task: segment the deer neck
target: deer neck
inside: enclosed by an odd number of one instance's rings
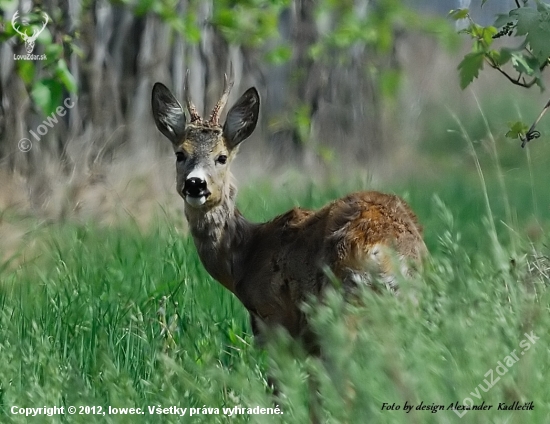
[[[256,225],[249,222],[244,218],[235,206],[236,187],[229,183],[228,189],[224,190],[226,194],[220,204],[205,212],[185,204],[185,214],[201,261],[208,272],[212,276],[228,289],[234,293],[235,284],[239,277],[239,271],[242,267],[242,262],[246,254],[246,248],[249,244],[254,229]]]

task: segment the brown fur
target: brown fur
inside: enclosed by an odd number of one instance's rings
[[[185,213],[202,263],[211,275],[239,298],[251,315],[253,332],[262,338],[261,328],[283,327],[294,337],[303,341],[310,352],[317,353],[317,346],[301,308],[304,301],[310,296],[320,296],[325,288],[331,284],[331,276],[341,281],[345,290],[350,291],[362,284],[374,287],[379,280],[392,290],[396,289],[396,279],[399,274],[408,275],[411,264],[419,263],[426,250],[422,237],[422,229],[408,205],[399,197],[374,191],[354,193],[334,201],[317,211],[295,208],[266,223],[256,224],[248,222],[235,207],[236,188],[232,185],[228,167],[236,152],[238,144],[250,135],[255,126],[259,107],[259,98],[255,89],[248,90],[228,113],[223,129],[209,123],[193,123],[186,126],[182,109],[164,86],[154,87],[153,94],[153,109],[157,126],[172,141],[175,153],[185,152],[186,160],[177,163],[177,191],[186,201]],[[189,201],[185,186],[188,176],[199,169],[209,192],[204,204],[198,204],[195,197]],[[222,165],[217,160],[220,154],[227,155],[227,163]]]
[[[317,296],[330,284],[329,277],[324,270],[326,266],[343,282],[345,289],[350,290],[363,282],[370,285],[375,278],[393,278],[401,271],[393,266],[393,253],[401,265],[407,266],[411,262],[419,262],[425,250],[420,227],[415,216],[405,202],[398,197],[371,191],[355,193],[330,203],[318,211],[312,211],[295,208],[267,223],[257,224],[248,223],[236,209],[218,220],[222,227],[228,229],[217,236],[201,236],[196,230],[200,225],[192,213],[187,215],[201,260],[208,271],[226,287],[234,293],[256,319],[270,327],[277,325],[284,327],[294,337],[304,339],[309,348],[315,350],[307,324],[300,307],[309,295]]]

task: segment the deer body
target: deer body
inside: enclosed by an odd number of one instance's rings
[[[419,261],[426,250],[416,217],[405,202],[398,197],[373,191],[354,193],[332,202],[317,211],[295,208],[266,223],[250,223],[235,207],[236,190],[227,168],[241,142],[251,134],[255,127],[259,110],[259,96],[254,88],[248,89],[229,112],[223,128],[218,124],[218,115],[226,101],[231,86],[227,81],[224,94],[208,121],[202,121],[191,102],[186,99],[191,122],[187,123],[183,110],[167,88],[157,83],[153,90],[152,106],[157,128],[172,141],[177,158],[177,189],[185,201],[185,214],[201,261],[208,273],[237,296],[250,313],[255,336],[264,336],[260,328],[284,327],[294,338],[301,340],[310,352],[317,352],[317,346],[301,308],[302,303],[310,296],[319,296],[330,282],[331,272],[349,290],[361,284],[373,285],[380,280],[392,289],[396,288],[395,278],[400,274],[407,274],[410,263]]]

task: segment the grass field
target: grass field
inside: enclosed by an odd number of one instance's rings
[[[550,263],[547,232],[550,227],[550,193],[547,188],[546,167],[523,163],[499,170],[481,155],[480,166],[486,172],[483,183],[471,160],[469,173],[449,169],[443,178],[414,179],[405,186],[381,187],[406,197],[421,219],[431,257],[422,276],[402,284],[403,297],[365,295],[361,306],[344,304],[336,292],[328,298],[327,305],[308,308],[325,348],[326,362],[305,357],[282,336],[265,353],[254,347],[245,309],[203,271],[190,238],[182,231],[182,220],[163,216],[160,206],[156,224],[145,230],[131,222],[108,228],[91,223],[40,224],[28,217],[24,223],[29,230],[24,241],[33,247],[0,266],[0,422],[107,422],[111,423],[174,422],[212,423],[229,421],[222,408],[278,406],[284,415],[235,414],[233,422],[264,422],[305,423],[308,419],[308,373],[319,379],[324,421],[331,423],[550,423],[549,344]],[[358,180],[341,186],[336,183],[325,187],[313,184],[301,190],[261,184],[241,189],[239,203],[246,216],[254,220],[268,219],[294,205],[313,208],[366,184]],[[75,415],[25,417],[11,412],[13,408],[53,406],[78,407]],[[480,405],[484,401],[492,409],[468,412],[461,418],[447,407],[452,403]],[[265,382],[268,367],[280,382],[283,395],[274,403]],[[533,402],[533,411],[498,411],[498,404]],[[149,408],[188,407],[184,416],[150,413]],[[144,415],[109,414],[108,408],[143,408]],[[403,412],[404,403],[427,406],[431,409]],[[3,215],[5,221],[21,219]],[[79,412],[97,412],[94,417]]]

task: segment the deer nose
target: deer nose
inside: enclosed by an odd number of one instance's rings
[[[207,189],[207,184],[205,180],[197,177],[186,179],[183,190],[184,194],[193,197],[197,197],[206,196],[210,194]]]

